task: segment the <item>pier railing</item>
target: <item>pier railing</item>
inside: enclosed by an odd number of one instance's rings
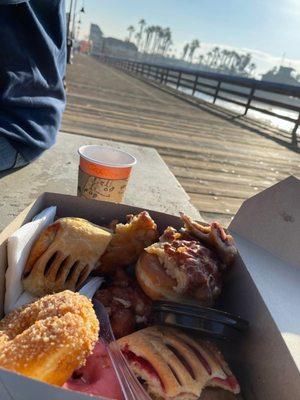
[[[292,137],[292,142],[297,144],[297,130],[300,124],[300,87],[272,82],[258,80],[227,75],[223,74],[199,71],[191,68],[182,68],[170,66],[113,57],[104,55],[106,56],[99,56],[101,60],[127,72],[139,75],[151,80],[157,81],[161,84],[169,86],[193,96],[197,96],[197,93],[203,94],[209,97],[213,103],[220,100],[242,107],[242,115],[246,115],[250,109],[259,112],[287,121],[293,124]]]

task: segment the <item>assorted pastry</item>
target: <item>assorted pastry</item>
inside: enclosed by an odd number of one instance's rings
[[[208,226],[203,226],[191,220],[188,216],[180,214],[185,226],[179,231],[169,226],[160,238],[159,242],[147,247],[141,255],[136,266],[136,274],[138,282],[146,294],[153,300],[159,300],[163,299],[177,301],[196,300],[198,304],[211,306],[221,293],[223,277],[227,270],[233,262],[237,251],[234,245],[232,236],[226,234],[223,228],[216,222]]]
[[[135,373],[143,383],[143,385],[151,396],[157,400],[170,399],[183,400],[198,400],[203,389],[210,386],[222,388],[236,394],[240,392],[240,388],[238,383],[218,349],[211,343],[199,340],[195,340],[182,332],[171,328],[154,326],[136,332],[118,340],[121,350]]]
[[[31,249],[23,274],[23,284],[26,291],[35,296],[42,296],[47,294],[59,292],[67,289],[75,291],[80,287],[90,274],[99,264],[99,259],[105,252],[112,239],[112,233],[108,230],[93,224],[81,218],[61,218],[44,230]]]
[[[100,301],[106,308],[114,334],[124,355],[133,371],[151,397],[156,400],[197,400],[206,387],[218,387],[234,394],[240,391],[239,385],[218,349],[213,344],[176,329],[164,326],[152,326],[152,301],[157,300],[168,300],[185,303],[190,302],[211,307],[222,291],[224,277],[234,261],[237,251],[232,238],[217,222],[204,226],[181,213],[183,226],[180,230],[169,226],[159,235],[156,223],[145,210],[136,215],[129,215],[125,223],[114,220],[106,227],[99,226],[80,218],[60,218],[43,231],[32,246],[23,272],[22,283],[25,291],[39,299],[7,315],[0,323],[0,367],[5,368],[48,383],[69,389],[118,400],[124,398],[105,344],[99,338],[99,324],[91,301],[76,292],[93,276],[105,277],[105,282],[94,292],[94,299]]]
[[[131,277],[123,270],[118,270],[110,282],[104,285],[95,293],[94,298],[100,301],[105,307],[108,313],[113,332],[115,337],[118,338],[128,335],[135,331],[150,325],[151,311],[151,301],[147,295],[142,290],[139,286],[136,280]]]
[[[60,386],[64,384],[74,370],[85,364],[86,359],[92,352],[98,339],[99,331],[99,323],[94,311],[92,304],[86,297],[70,291],[64,291],[59,293],[45,296],[38,300],[10,313],[0,321],[0,366],[2,367],[45,382]]]

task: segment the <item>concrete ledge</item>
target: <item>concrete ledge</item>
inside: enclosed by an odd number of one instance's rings
[[[0,205],[1,209],[0,224],[0,231],[21,211],[42,193],[46,191],[76,195],[77,191],[78,158],[77,149],[84,144],[103,144],[122,149],[131,153],[137,158],[138,163],[133,171],[126,194],[124,203],[177,215],[180,210],[197,219],[201,219],[199,212],[191,205],[187,194],[157,152],[153,148],[125,144],[60,132],[56,146],[45,153],[40,159],[24,168],[10,173],[0,173]]]

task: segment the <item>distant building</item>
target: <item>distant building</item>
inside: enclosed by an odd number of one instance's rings
[[[262,75],[262,80],[275,82],[280,83],[282,83],[292,85],[300,85],[300,82],[292,75],[295,75],[295,69],[288,67],[280,66],[278,70],[275,68]]]
[[[138,50],[136,45],[130,42],[120,40],[115,38],[109,37],[104,39],[103,49],[103,53],[109,55],[117,57],[122,57],[129,58],[133,57],[137,54],[137,50]]]
[[[80,47],[79,49],[80,53],[86,54],[90,54],[91,49],[91,45],[90,41],[86,40],[81,40],[80,43]]]
[[[99,26],[96,24],[92,24],[91,23],[90,28],[89,40],[91,44],[90,54],[93,55],[99,55],[102,53],[103,43],[104,42],[103,33]]]

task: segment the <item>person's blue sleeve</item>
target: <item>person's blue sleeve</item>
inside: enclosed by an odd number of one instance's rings
[[[17,4],[24,3],[29,1],[31,0],[0,0],[0,5],[4,5]]]
[[[64,0],[32,0],[28,1],[6,0],[0,0],[0,35],[1,39],[0,54],[0,134],[4,135],[23,156],[28,161],[34,159],[53,144],[61,123],[61,119],[65,104],[65,96],[63,82],[66,66],[66,24]]]

